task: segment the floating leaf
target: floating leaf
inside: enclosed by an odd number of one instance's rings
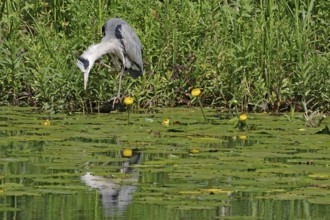
[[[324,174],[318,173],[320,174],[311,174],[307,176],[313,179],[322,180],[326,180],[330,179],[330,174]]]

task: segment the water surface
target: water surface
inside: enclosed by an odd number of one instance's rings
[[[205,109],[206,114],[211,123],[205,124],[199,109],[162,109],[154,114],[132,113],[129,126],[126,112],[120,113],[85,115],[79,114],[67,115],[63,114],[49,115],[27,108],[17,108],[1,107],[0,112],[0,172],[1,177],[0,196],[0,219],[330,219],[330,176],[329,163],[330,155],[329,134],[315,134],[330,122],[326,119],[319,128],[307,128],[298,114],[296,120],[290,121],[282,116],[273,116],[266,114],[253,114],[248,116],[248,123],[254,125],[251,131],[240,131],[227,121],[231,116],[212,109]],[[161,124],[166,117],[171,121],[168,126]]]

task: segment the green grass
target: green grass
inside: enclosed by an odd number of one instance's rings
[[[160,1],[127,1],[83,0],[78,3],[71,0],[35,1],[2,0],[0,4],[0,73],[0,105],[36,106],[49,111],[91,111],[92,106],[99,106],[117,93],[118,85],[118,70],[111,70],[96,64],[91,73],[87,92],[83,91],[83,77],[76,65],[76,56],[80,55],[90,44],[99,42],[102,36],[101,28],[105,21],[112,17],[122,17],[130,23],[141,39],[144,49],[143,55],[145,75],[137,81],[125,76],[123,83],[124,94],[134,97],[140,108],[168,107],[198,105],[197,101],[191,103],[190,90],[197,87],[202,88],[202,101],[204,107],[229,107],[230,101],[234,99],[238,101],[238,109],[246,111],[289,111],[290,107],[295,107],[296,111],[302,110],[302,102],[306,103],[309,110],[330,111],[330,42],[328,28],[330,24],[329,0],[285,0],[206,1],[170,0]],[[109,62],[106,57],[103,62]]]

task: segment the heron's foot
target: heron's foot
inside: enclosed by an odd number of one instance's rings
[[[111,98],[109,101],[110,104],[112,104],[112,108],[115,109],[119,106],[120,106],[122,102],[122,98],[119,96],[118,96]]]

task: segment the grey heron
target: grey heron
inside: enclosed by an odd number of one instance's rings
[[[90,71],[94,64],[97,59],[106,54],[109,54],[113,64],[116,66],[122,64],[122,68],[120,73],[117,99],[120,99],[120,95],[122,76],[124,73],[128,73],[134,78],[141,76],[143,72],[142,51],[142,45],[139,38],[132,28],[127,22],[120,18],[112,18],[106,22],[102,28],[103,37],[100,43],[89,46],[87,50],[83,52],[83,54],[77,58],[77,65],[84,74],[84,88],[86,91]],[[113,101],[113,106],[115,103]]]

